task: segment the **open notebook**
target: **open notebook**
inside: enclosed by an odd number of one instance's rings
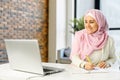
[[[103,69],[96,67],[95,66],[94,70],[85,70],[84,68],[84,72],[87,73],[107,73],[111,71],[108,69],[109,68]]]
[[[113,69],[112,68],[108,68],[102,69],[97,67],[96,66],[94,70],[86,70],[82,68],[79,68],[75,66],[71,65],[70,67],[71,67],[70,73],[75,74],[91,74],[102,73],[106,73],[113,72]],[[71,69],[74,68],[73,70]]]
[[[44,66],[42,64],[41,59],[41,55],[39,49],[38,41],[36,40],[27,40],[23,39],[25,40],[21,39],[5,39],[6,48],[8,56],[9,61],[11,68],[15,70],[22,71],[26,72],[39,74],[44,75],[49,74],[56,73],[64,71],[64,69],[54,67]]]

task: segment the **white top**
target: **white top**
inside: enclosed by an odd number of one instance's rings
[[[94,51],[93,54],[92,54],[89,56],[93,64],[95,64],[95,65],[101,61],[105,61],[108,65],[111,65],[115,62],[116,58],[115,53],[114,40],[110,37],[108,37],[108,40],[105,46],[103,46],[105,47],[100,50]],[[86,62],[86,61],[81,60],[78,55],[73,55],[71,59],[73,64],[74,64],[79,67],[83,68]]]

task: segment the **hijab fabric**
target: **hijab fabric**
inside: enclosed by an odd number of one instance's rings
[[[99,28],[98,29],[95,33],[89,34],[87,33],[86,29],[84,29],[80,31],[76,32],[75,37],[76,38],[78,38],[79,42],[79,44],[75,44],[80,46],[79,50],[77,54],[80,54],[79,55],[80,57],[83,61],[86,57],[86,55],[90,55],[94,52],[93,51],[101,49],[105,46],[106,42],[107,42],[108,36],[107,32],[106,32],[108,28],[108,25],[106,19],[100,10],[94,9],[92,9],[88,11],[85,15],[85,16],[89,16],[88,15],[94,18],[97,23]],[[77,53],[74,53],[74,50],[72,50],[72,53],[75,54]]]

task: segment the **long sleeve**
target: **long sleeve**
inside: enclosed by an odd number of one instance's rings
[[[86,62],[80,59],[79,51],[80,49],[80,41],[79,40],[80,36],[77,32],[75,35],[75,36],[74,40],[73,40],[71,53],[70,58],[72,62],[72,64],[77,65],[75,66],[83,68]]]
[[[71,59],[72,63],[73,64],[78,67],[83,68],[84,68],[84,66],[86,63],[86,61],[81,60],[79,57],[79,55],[73,55]]]
[[[116,61],[115,49],[114,42],[114,41],[110,36],[109,40],[108,45],[109,43],[109,52],[108,50],[109,54],[108,59],[107,58],[106,62],[111,65]]]

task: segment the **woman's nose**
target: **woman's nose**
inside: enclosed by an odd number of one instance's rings
[[[90,27],[90,24],[88,23],[86,23],[86,27]]]

